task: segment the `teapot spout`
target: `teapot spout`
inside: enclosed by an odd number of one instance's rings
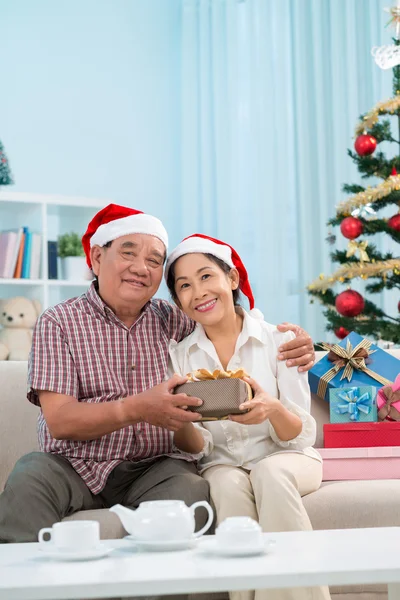
[[[122,524],[125,529],[129,534],[133,534],[136,516],[134,511],[120,504],[115,504],[117,505],[112,506],[109,510],[117,515],[120,519]]]

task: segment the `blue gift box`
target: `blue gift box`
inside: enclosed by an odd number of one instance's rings
[[[390,382],[394,382],[395,378],[400,372],[400,360],[373,344],[371,344],[368,351],[370,355],[366,362],[366,368],[383,377]],[[353,386],[357,387],[364,386],[372,386],[378,388],[383,387],[384,383],[378,381],[369,374],[358,369],[354,368],[350,380],[343,377],[345,368],[341,368],[327,384],[326,389],[323,395],[320,387],[319,396],[329,402],[329,390],[332,389]],[[309,382],[312,393],[317,394],[321,378],[334,367],[334,363],[330,361],[326,355],[319,361],[315,364],[309,372]],[[348,348],[348,341],[353,348],[366,339],[354,332],[352,332],[337,345],[344,349]]]
[[[377,388],[372,386],[361,386],[359,387],[348,387],[329,389],[330,421],[332,423],[363,422],[377,422],[377,409],[376,398]]]

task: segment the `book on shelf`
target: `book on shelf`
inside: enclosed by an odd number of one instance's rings
[[[48,241],[48,280],[58,280],[58,245],[57,241]]]
[[[26,227],[22,227],[15,231],[6,231],[0,232],[0,278],[21,278],[38,279],[40,275],[41,249],[41,234],[33,233]]]
[[[9,278],[13,278],[15,273],[16,268],[19,255],[20,247],[23,234],[23,228],[20,228],[17,232],[16,242],[14,247],[10,265],[9,264],[9,269],[7,277]]]
[[[25,243],[25,238],[27,229],[25,226],[22,230],[18,251],[16,264],[13,277],[18,279],[21,278],[22,272],[22,264],[23,260]]]
[[[42,240],[41,235],[37,233],[33,233],[31,243],[31,251],[30,270],[29,279],[40,279],[41,254],[41,250]]]
[[[21,277],[25,279],[29,279],[30,272],[31,254],[32,234],[27,227],[25,233],[24,247],[22,264],[22,268]]]
[[[17,233],[13,231],[8,232],[2,232],[0,235],[0,278],[8,278],[12,277],[15,266],[13,262],[16,250],[17,240]]]

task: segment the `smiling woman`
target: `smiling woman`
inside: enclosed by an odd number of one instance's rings
[[[210,372],[243,370],[252,376],[243,378],[253,389],[254,397],[241,403],[239,408],[244,414],[228,416],[228,420],[186,424],[174,434],[175,445],[198,460],[199,470],[210,484],[210,490],[217,512],[217,522],[221,523],[226,517],[247,516],[259,521],[264,531],[309,530],[311,525],[300,496],[319,489],[322,477],[321,458],[312,446],[315,441],[316,425],[310,413],[310,393],[306,373],[301,374],[278,360],[278,348],[293,335],[279,333],[275,326],[265,322],[260,312],[253,308],[254,300],[246,270],[238,254],[227,244],[203,235],[196,234],[187,238],[172,251],[167,261],[166,274],[169,289],[178,306],[198,324],[193,333],[180,342],[170,344],[170,372],[182,375],[204,369]],[[274,600],[310,598],[310,590],[275,592]],[[249,302],[251,310],[247,311],[236,304],[234,295],[240,289]],[[231,600],[253,600],[254,592],[231,593]],[[324,587],[312,591],[315,600],[328,600],[329,592]],[[258,600],[270,600],[270,595],[258,590]]]
[[[216,326],[229,312],[233,317],[235,314],[235,306],[233,294],[239,287],[239,275],[236,269],[231,268],[218,259],[223,265],[223,269],[215,260],[215,256],[198,253],[193,253],[180,257],[174,264],[174,280],[173,287],[177,303],[188,316],[200,323],[205,327]],[[169,271],[168,278],[171,275]]]
[[[167,281],[167,285],[170,292],[173,300],[179,302],[175,286],[175,263],[171,265],[168,271]],[[224,261],[219,258],[214,256],[211,254],[205,253],[204,255],[206,259],[218,267],[223,272],[226,274],[230,273],[231,269]],[[240,303],[240,291],[237,286],[232,292],[234,304],[237,305]]]

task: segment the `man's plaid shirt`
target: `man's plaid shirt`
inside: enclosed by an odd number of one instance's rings
[[[38,319],[34,332],[29,364],[29,385],[28,398],[33,404],[40,405],[37,390],[45,390],[75,397],[80,402],[109,402],[131,395],[136,395],[159,384],[166,379],[170,339],[179,341],[193,331],[193,323],[176,307],[163,300],[150,300],[138,320],[129,328],[120,321],[109,307],[104,305],[93,283],[87,292],[78,298],[68,300],[46,310]],[[62,455],[68,460],[94,494],[101,492],[111,471],[123,460],[141,461],[163,455],[173,455],[172,435],[167,430],[143,423],[121,429],[95,440],[83,441],[57,440],[51,436],[41,410],[38,420],[39,445],[42,451]]]

